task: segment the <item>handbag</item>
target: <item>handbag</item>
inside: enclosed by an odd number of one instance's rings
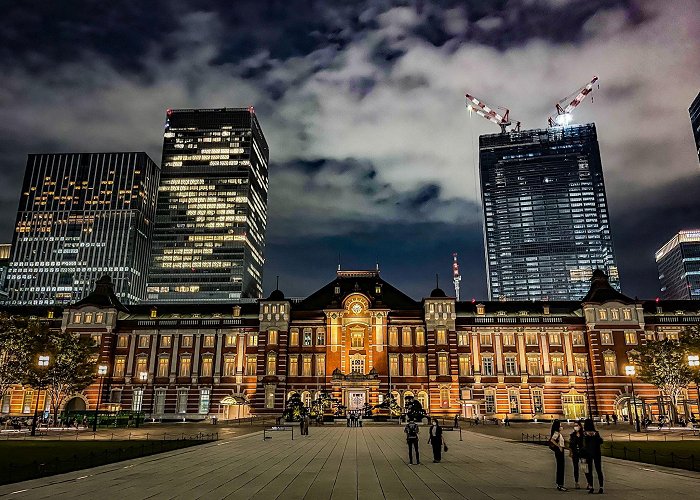
[[[447,452],[448,451],[448,447],[447,445],[443,440],[443,452]]]
[[[558,444],[558,442],[556,443],[554,442],[553,435],[548,441],[548,446],[551,450],[556,452],[561,450]]]

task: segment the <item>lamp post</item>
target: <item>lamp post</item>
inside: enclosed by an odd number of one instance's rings
[[[695,371],[700,371],[700,355],[690,354],[688,357],[688,365]],[[698,413],[700,416],[700,377],[696,377],[695,382],[696,386],[697,396],[697,407]]]
[[[99,407],[101,403],[104,378],[107,373],[108,369],[108,365],[98,365],[98,373],[100,380],[99,384],[99,388],[96,402],[94,414],[93,428],[93,432],[96,432],[97,428],[98,416]]]
[[[587,370],[583,372],[584,382],[585,380],[585,386],[586,400],[588,411],[588,418],[593,418],[591,408],[591,404],[589,394],[588,385],[588,381],[589,373]]]
[[[37,399],[35,405],[35,409],[32,421],[31,436],[36,436],[36,431],[38,416],[38,407],[39,401],[41,394],[42,385],[40,384],[37,388]],[[50,361],[50,356],[46,355],[40,355],[38,359],[38,366],[42,369],[47,369]]]
[[[631,382],[632,398],[632,402],[634,407],[634,411],[636,428],[636,432],[641,432],[640,423],[637,408],[635,392],[634,387],[634,378],[636,374],[636,369],[634,365],[628,365],[625,367],[626,375],[630,377]]]

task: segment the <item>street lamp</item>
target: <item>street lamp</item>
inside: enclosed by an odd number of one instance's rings
[[[41,394],[42,384],[37,387],[37,399],[35,405],[35,409],[32,421],[31,436],[36,436],[36,431],[38,415],[38,405]],[[40,355],[38,358],[38,366],[42,369],[47,369],[50,361],[50,355]]]
[[[634,387],[634,378],[636,375],[636,369],[634,365],[628,365],[625,367],[626,375],[630,377],[631,382],[632,398],[634,409],[636,428],[636,432],[641,432],[640,423],[637,408],[635,392]]]
[[[700,371],[700,355],[692,354],[688,356],[688,365],[696,371]],[[698,414],[700,414],[700,377],[696,377],[695,383],[696,385],[697,397],[698,395],[697,404]]]
[[[93,432],[96,432],[97,428],[98,415],[99,407],[101,403],[102,395],[103,384],[104,378],[107,373],[108,369],[108,365],[98,365],[98,373],[100,380],[98,393],[95,408],[93,426]]]
[[[588,383],[589,373],[586,369],[582,374],[584,378],[585,384],[586,401],[588,409],[588,418],[593,418],[591,407],[591,400],[590,402]]]

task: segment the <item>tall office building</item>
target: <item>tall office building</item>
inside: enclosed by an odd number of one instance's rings
[[[663,299],[675,299],[679,300],[690,299],[700,299],[700,229],[680,231],[656,252],[655,257],[657,264],[662,296]]]
[[[694,138],[699,161],[700,161],[700,94],[699,92],[691,105],[689,109],[690,118],[693,131]]]
[[[262,279],[267,211],[269,149],[253,108],[168,110],[164,138],[161,181],[159,191],[148,292],[149,300],[155,302],[224,302],[241,298],[258,298],[262,296]]]
[[[489,297],[493,300],[579,300],[587,293],[593,271],[598,267],[607,273],[613,286],[619,289],[619,278],[614,256],[598,141],[594,124],[588,124],[480,136],[480,167],[482,196],[485,218],[485,247]]]
[[[139,152],[108,153],[31,154],[28,159],[12,245],[12,255],[7,277],[8,305],[44,305],[73,303],[89,293],[94,287],[96,280],[106,274],[111,276],[118,297],[125,303],[135,303],[145,298],[156,197],[160,169],[145,153]]]

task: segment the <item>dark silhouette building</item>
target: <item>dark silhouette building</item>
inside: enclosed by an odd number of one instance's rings
[[[224,302],[242,298],[258,298],[262,296],[262,280],[267,212],[269,150],[253,108],[168,110],[164,135],[161,182],[159,190],[148,291],[149,301],[156,302]]]
[[[594,124],[587,124],[480,136],[480,173],[485,222],[484,232],[489,296],[493,300],[577,300],[585,295],[594,269],[599,268],[605,270],[613,287],[619,288],[619,279],[613,249],[600,153]]]
[[[144,152],[32,154],[28,158],[13,240],[11,260],[7,274],[8,305],[45,305],[74,303],[93,289],[96,279],[105,274],[112,275],[116,294],[125,303],[135,303],[145,298],[156,197],[160,171],[158,166]]]

